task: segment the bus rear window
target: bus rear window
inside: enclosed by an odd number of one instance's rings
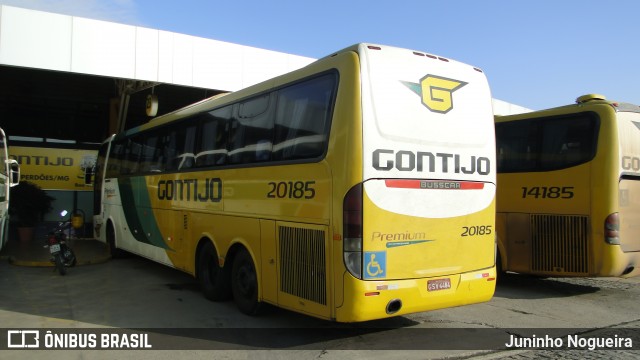
[[[597,137],[599,125],[598,117],[593,113],[581,113],[568,116],[562,116],[514,121],[496,124],[496,148],[499,173],[522,172],[537,172],[557,170],[574,166],[590,161],[595,155],[597,147]]]

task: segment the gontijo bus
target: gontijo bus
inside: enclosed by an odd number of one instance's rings
[[[503,270],[549,276],[634,276],[640,273],[640,106],[609,101],[600,95],[590,94],[578,98],[576,104],[523,114],[496,117],[497,156],[498,162],[497,223],[500,264]]]
[[[495,290],[495,145],[491,98],[486,78],[481,70],[443,57],[391,47],[361,44],[342,50],[298,70],[225,96],[209,99],[158,118],[109,139],[99,152],[95,207],[96,235],[110,246],[132,252],[196,276],[207,298],[218,300],[232,297],[242,312],[254,315],[262,302],[322,318],[343,322],[354,322],[487,301]]]
[[[9,227],[9,212],[10,188],[18,184],[20,180],[20,169],[17,161],[10,159],[8,153],[7,138],[2,128],[0,128],[0,211],[0,251],[8,241]]]

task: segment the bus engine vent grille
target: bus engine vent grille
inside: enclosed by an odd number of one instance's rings
[[[326,264],[325,235],[324,231],[320,230],[279,226],[280,266],[280,291],[323,305],[327,305],[326,274]]]
[[[558,215],[531,215],[532,271],[556,273],[588,274],[588,218],[584,216]]]

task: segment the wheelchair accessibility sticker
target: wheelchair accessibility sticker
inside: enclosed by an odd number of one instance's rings
[[[377,252],[365,252],[365,279],[385,278],[386,274],[386,251],[379,251]]]

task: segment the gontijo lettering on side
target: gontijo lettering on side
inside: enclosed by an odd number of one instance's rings
[[[159,200],[193,201],[202,202],[220,202],[222,198],[222,180],[219,178],[208,178],[203,181],[198,179],[168,180],[160,180],[157,185],[157,195]]]

